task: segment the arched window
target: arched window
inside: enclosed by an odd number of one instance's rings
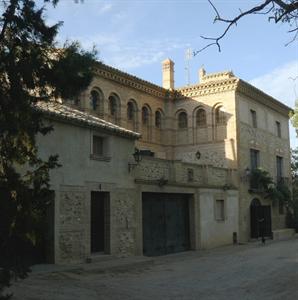
[[[117,98],[116,100],[115,96],[110,96],[109,99],[109,114],[112,116],[116,116],[117,114]]]
[[[144,106],[142,108],[142,123],[146,125],[149,125],[149,111],[148,107]]]
[[[183,128],[187,128],[188,123],[187,120],[187,113],[185,112],[180,112],[178,116],[178,128],[183,129]]]
[[[197,110],[196,117],[196,123],[197,127],[201,127],[206,126],[206,111],[203,109],[201,108]]]
[[[90,103],[93,110],[95,111],[99,105],[100,97],[99,93],[95,90],[92,90],[90,94],[90,97],[91,103]]]
[[[255,198],[251,201],[251,206],[261,206],[261,203],[259,199]]]
[[[127,105],[127,119],[131,121],[134,120],[134,112],[135,114],[134,105],[132,102],[128,102]]]
[[[161,128],[162,119],[162,115],[160,111],[156,111],[155,114],[155,125],[157,128]]]
[[[215,109],[215,124],[218,125],[225,125],[226,123],[226,116],[222,106],[220,106]]]

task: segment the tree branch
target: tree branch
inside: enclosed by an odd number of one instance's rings
[[[6,11],[6,12],[3,13],[4,21],[1,31],[0,36],[0,41],[2,41],[5,35],[5,32],[8,25],[12,19],[15,13],[15,12],[18,2],[17,0],[12,0]]]
[[[239,8],[240,13],[236,17],[232,19],[222,18],[218,10],[211,0],[208,1],[215,13],[214,23],[218,21],[223,22],[228,24],[227,26],[221,35],[217,37],[210,37],[202,36],[200,37],[206,40],[210,40],[211,42],[202,48],[198,50],[193,52],[194,56],[201,52],[207,48],[216,45],[218,48],[219,52],[221,51],[220,42],[222,40],[233,25],[237,25],[237,22],[244,17],[250,15],[255,14],[259,14],[266,15],[273,12],[273,16],[269,17],[269,20],[274,19],[275,23],[282,22],[287,22],[291,25],[292,20],[298,19],[298,1],[294,0],[290,3],[287,3],[281,0],[263,0],[263,3],[255,6],[245,11],[241,11]],[[297,23],[296,25],[296,29],[291,30],[290,32],[295,32],[294,38],[288,44],[297,38]],[[264,11],[270,4],[271,7],[265,11]],[[296,12],[293,14],[291,13]]]

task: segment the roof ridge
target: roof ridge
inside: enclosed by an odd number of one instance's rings
[[[144,84],[151,86],[151,87],[159,89],[161,91],[166,92],[169,90],[164,88],[163,87],[149,81],[128,73],[119,69],[103,63],[103,62],[98,61],[97,64],[105,68],[106,69],[119,73],[124,76],[127,77],[128,77],[133,80],[137,80],[143,83]]]
[[[115,134],[132,138],[136,139],[140,137],[140,133],[135,132],[109,122],[91,114],[87,112],[71,107],[67,105],[52,101],[46,102],[40,101],[34,104],[34,108],[50,116],[52,116],[62,120],[72,121],[78,124],[84,124],[85,126],[98,128],[112,132]]]

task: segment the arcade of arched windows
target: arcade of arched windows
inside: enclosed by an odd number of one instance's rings
[[[189,142],[193,141],[196,143],[209,141],[214,140],[224,140],[227,136],[227,116],[222,104],[218,103],[212,109],[208,107],[201,106],[197,107],[190,113],[182,109],[178,110],[175,115],[177,134],[182,136],[178,140],[183,140],[187,139],[181,135],[185,134],[185,129],[188,129],[188,135],[192,135],[193,132],[193,138],[190,137],[188,138]]]
[[[102,91],[98,88],[93,88],[90,93],[89,96],[89,100],[90,110],[102,117],[104,114],[104,99]]]
[[[127,123],[126,121],[127,126],[126,127],[131,130],[136,131],[138,131],[138,107],[136,101],[132,99],[130,99],[127,103],[126,113],[127,113],[126,117]]]
[[[127,128],[134,131],[141,132],[143,140],[150,141],[153,136],[157,143],[161,135],[161,131],[164,127],[164,122],[165,116],[162,110],[159,108],[152,110],[148,104],[139,104],[139,108],[136,100],[130,98],[123,104],[119,95],[114,92],[110,93],[106,100],[101,89],[95,86],[90,90],[89,97],[89,109],[100,117],[105,119],[110,122]],[[181,109],[176,112],[175,117],[176,126],[177,130],[185,132],[186,129],[193,132],[194,137],[193,141],[197,142],[211,140],[223,140],[227,136],[226,131],[227,117],[224,109],[222,103],[218,103],[211,108],[201,105],[195,108],[191,112]]]
[[[213,124],[212,129],[213,129],[212,136],[214,140],[225,140],[223,139],[227,138],[227,115],[223,106],[221,103],[215,104],[212,110],[212,126]]]
[[[151,127],[156,127],[157,129],[161,129],[163,125],[164,114],[161,109],[156,109],[152,114],[152,109],[148,104],[144,104],[138,105],[136,100],[129,98],[127,102],[123,103],[123,99],[115,92],[109,93],[107,98],[105,98],[103,93],[100,88],[95,86],[91,88],[88,98],[88,104],[87,106],[88,110],[96,114],[100,117],[108,121],[135,131],[139,131],[146,128],[147,132]]]
[[[155,128],[158,129],[162,129],[163,127],[163,123],[164,119],[163,115],[164,115],[162,111],[159,109],[155,111]]]
[[[178,123],[177,125],[178,129],[187,129],[188,125],[188,116],[186,111],[180,111],[177,113],[177,117]]]
[[[200,108],[196,110],[195,119],[196,117],[196,127],[206,127],[207,125],[207,121],[206,110],[202,108]]]
[[[165,125],[165,119],[163,111],[160,108],[155,111],[154,129],[154,139],[156,143],[161,143],[163,140],[163,129]]]
[[[150,106],[147,104],[146,104],[142,106],[141,111],[141,128],[142,139],[146,141],[150,141],[151,139],[152,134],[151,130],[152,118],[152,112]]]
[[[207,119],[207,115],[206,108],[202,106],[198,106],[200,107],[195,108],[193,112],[193,124],[194,128],[193,133],[193,139],[194,143],[196,143],[207,142],[209,138],[209,129],[207,124],[210,123]]]
[[[108,121],[109,121],[115,124],[120,125],[121,117],[121,110],[120,99],[118,95],[114,93],[112,93],[108,98]]]

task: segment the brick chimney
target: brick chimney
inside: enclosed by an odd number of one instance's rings
[[[166,89],[174,89],[174,62],[168,58],[162,62],[162,87]]]

